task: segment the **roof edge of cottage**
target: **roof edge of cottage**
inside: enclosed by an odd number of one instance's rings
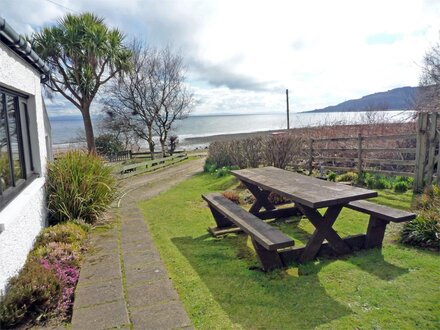
[[[4,18],[0,17],[0,37],[4,37],[3,43],[9,48],[31,65],[38,70],[41,74],[41,82],[45,82],[49,79],[50,75],[50,68],[31,47],[29,43],[21,36],[8,24]]]

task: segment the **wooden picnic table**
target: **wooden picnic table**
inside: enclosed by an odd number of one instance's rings
[[[267,219],[301,213],[307,217],[316,229],[305,247],[291,249],[282,254],[284,261],[295,261],[304,262],[314,259],[319,253],[340,255],[349,253],[357,247],[361,248],[365,246],[366,235],[364,234],[349,237],[344,239],[339,236],[333,227],[343,207],[350,202],[361,200],[377,196],[377,192],[366,189],[319,179],[273,167],[258,168],[230,171],[235,176],[249,189],[256,199],[249,212],[262,219]],[[295,207],[277,209],[268,199],[270,192],[276,193],[295,203]],[[328,208],[323,215],[317,210],[321,208]],[[261,211],[262,207],[266,211]],[[323,244],[324,240],[328,242]]]

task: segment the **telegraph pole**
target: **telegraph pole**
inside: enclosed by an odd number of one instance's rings
[[[286,89],[286,96],[287,112],[287,130],[291,129],[290,128],[289,110],[289,98],[288,89]]]

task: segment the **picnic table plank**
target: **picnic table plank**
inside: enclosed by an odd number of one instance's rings
[[[365,199],[377,196],[377,192],[370,190],[322,180],[315,178],[273,167],[265,167],[263,168],[247,169],[231,171],[233,175],[245,182],[248,182],[265,190],[275,192],[293,201],[314,209],[344,204],[361,199]]]

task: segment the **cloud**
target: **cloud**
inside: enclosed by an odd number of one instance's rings
[[[238,89],[256,91],[268,91],[273,90],[273,86],[274,82],[260,81],[257,78],[237,73],[232,70],[231,71],[232,61],[227,61],[226,63],[212,64],[206,62],[190,60],[189,62],[189,66],[196,78],[203,80],[215,87],[226,87],[233,90]]]
[[[426,50],[439,40],[439,29],[440,2],[431,0],[398,1],[366,0],[357,1],[343,0],[328,1],[322,0],[297,2],[284,0],[260,1],[204,0],[127,0],[123,2],[119,0],[57,0],[58,6],[49,1],[23,0],[19,2],[12,0],[2,0],[2,14],[20,33],[27,33],[54,22],[71,8],[75,12],[92,11],[106,18],[106,22],[126,33],[128,39],[134,36],[156,46],[171,44],[183,54],[188,65],[189,84],[193,86],[201,101],[195,112],[265,112],[283,108],[285,87],[291,91],[292,108],[299,111],[323,107],[368,94],[406,85],[417,85],[420,71],[419,64]]]

